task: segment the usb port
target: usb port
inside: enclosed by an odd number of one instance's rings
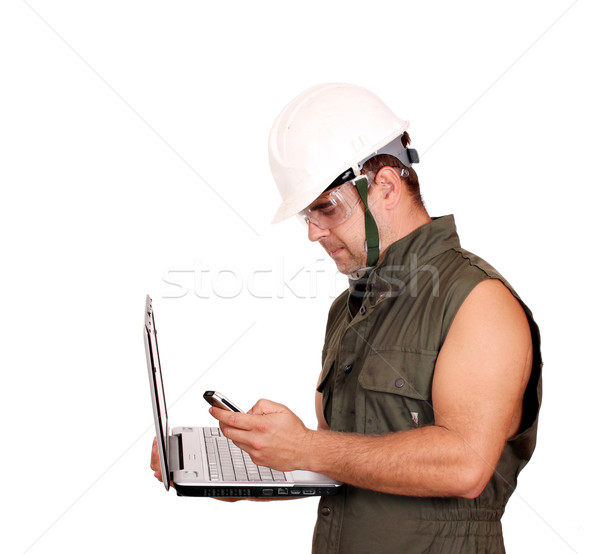
[[[315,489],[304,489],[303,492],[304,495],[315,495],[316,492]]]

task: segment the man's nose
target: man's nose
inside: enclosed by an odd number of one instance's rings
[[[308,224],[308,234],[309,240],[314,242],[319,240],[329,235],[331,230],[327,229],[322,229],[315,224],[309,221]]]

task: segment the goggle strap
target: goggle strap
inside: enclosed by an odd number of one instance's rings
[[[368,206],[368,180],[365,176],[355,180],[355,185],[364,206],[365,210],[364,216],[365,220],[366,242],[367,258],[367,267],[375,266],[378,260],[380,251],[380,244],[379,235],[376,223],[372,215]]]

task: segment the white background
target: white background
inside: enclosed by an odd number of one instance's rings
[[[595,418],[598,395],[598,268],[595,213],[598,183],[598,4],[591,0],[379,2],[206,2],[5,0],[0,8],[0,338],[0,405],[2,426],[0,551],[7,552],[202,552],[226,546],[234,551],[309,552],[317,501],[228,504],[167,494],[148,468],[153,430],[142,337],[142,310],[146,292],[154,296],[171,424],[211,424],[201,392],[214,386],[248,409],[260,396],[287,403],[312,427],[316,424],[312,402],[327,309],[345,282],[296,221],[270,226],[279,199],[268,169],[266,141],[273,118],[290,99],[311,85],[328,81],[354,82],[375,91],[400,116],[411,120],[410,133],[423,161],[417,168],[430,214],[455,213],[463,246],[483,256],[508,278],[534,312],[542,331],[545,387],[537,449],[503,518],[507,552],[593,552],[599,515]]]

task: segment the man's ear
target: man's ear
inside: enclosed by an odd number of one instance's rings
[[[380,193],[379,203],[380,201],[385,209],[390,210],[395,208],[399,203],[402,198],[404,190],[403,182],[396,170],[389,166],[383,166],[378,172],[375,179],[375,183],[379,187]]]

